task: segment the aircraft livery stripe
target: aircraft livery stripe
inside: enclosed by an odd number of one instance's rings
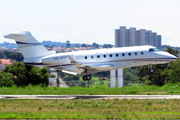
[[[18,44],[27,44],[38,45],[42,45],[39,43],[31,43],[19,42],[15,42]]]
[[[131,59],[117,60],[111,61],[97,62],[78,62],[78,63],[83,65],[84,64],[94,64],[101,63],[101,65],[104,64],[108,64],[106,63],[110,64],[107,62],[120,62],[133,61],[137,60],[138,61],[169,61],[174,59],[176,58],[152,58],[148,59],[150,58],[146,58],[144,59]],[[58,65],[53,65],[53,66],[49,64],[37,63],[26,63],[24,64],[37,65],[43,65],[50,68],[51,67],[61,67],[73,65],[74,64],[70,64]]]
[[[19,48],[28,47],[33,46],[37,46],[42,44],[39,43],[30,43],[20,42],[16,42]]]

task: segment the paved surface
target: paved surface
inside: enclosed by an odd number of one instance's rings
[[[116,98],[121,99],[180,99],[180,95],[0,95],[0,99],[112,99]]]
[[[59,87],[63,87],[67,88],[68,86],[63,80],[63,79],[59,77]],[[50,74],[54,74],[56,77],[54,78],[57,78],[57,72],[54,72]]]
[[[60,81],[59,86],[59,87],[63,87],[67,88],[69,86],[63,81],[64,80],[59,77],[59,83]]]

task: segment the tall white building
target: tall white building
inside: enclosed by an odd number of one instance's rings
[[[139,29],[141,30],[136,30],[136,28],[125,29],[127,28],[125,26],[121,26],[120,29],[115,29],[115,46],[117,47],[134,46],[147,45],[151,45],[156,47],[160,49],[161,49],[161,35],[157,35],[157,33],[155,32],[150,31],[152,30]]]
[[[119,29],[115,29],[115,47],[119,47],[134,46],[147,45],[151,45],[156,47],[160,49],[161,49],[161,35],[157,35],[157,33],[150,30],[140,29],[141,30],[136,30],[136,28],[132,27],[134,28],[126,29],[126,27],[121,25]],[[123,69],[119,69],[117,73],[118,73],[118,87],[122,87],[123,85]],[[116,81],[115,83],[116,77],[116,71],[114,70],[110,72],[111,78],[111,87],[115,87],[116,85]]]

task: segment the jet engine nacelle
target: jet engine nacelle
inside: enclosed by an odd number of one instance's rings
[[[42,57],[35,57],[31,58],[26,58],[24,59],[24,63],[42,63]]]
[[[45,64],[51,64],[58,65],[65,64],[69,64],[70,62],[70,61],[67,56],[68,55],[57,55],[59,56],[46,57],[42,58],[42,63]]]

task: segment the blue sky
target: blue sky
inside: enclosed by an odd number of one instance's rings
[[[101,44],[105,44],[107,43],[114,44],[114,30],[119,28],[119,26],[127,26],[127,28],[134,27],[138,29],[147,29],[162,35],[162,44],[166,44],[174,46],[180,46],[180,0],[0,0],[1,5],[0,10],[0,41],[1,43],[5,41],[10,42],[14,41],[3,38],[3,34],[4,35],[8,33],[21,31],[26,30],[30,31],[33,35],[38,41],[49,40],[62,42],[66,42],[67,39],[72,43],[87,43],[91,44],[94,42]]]

